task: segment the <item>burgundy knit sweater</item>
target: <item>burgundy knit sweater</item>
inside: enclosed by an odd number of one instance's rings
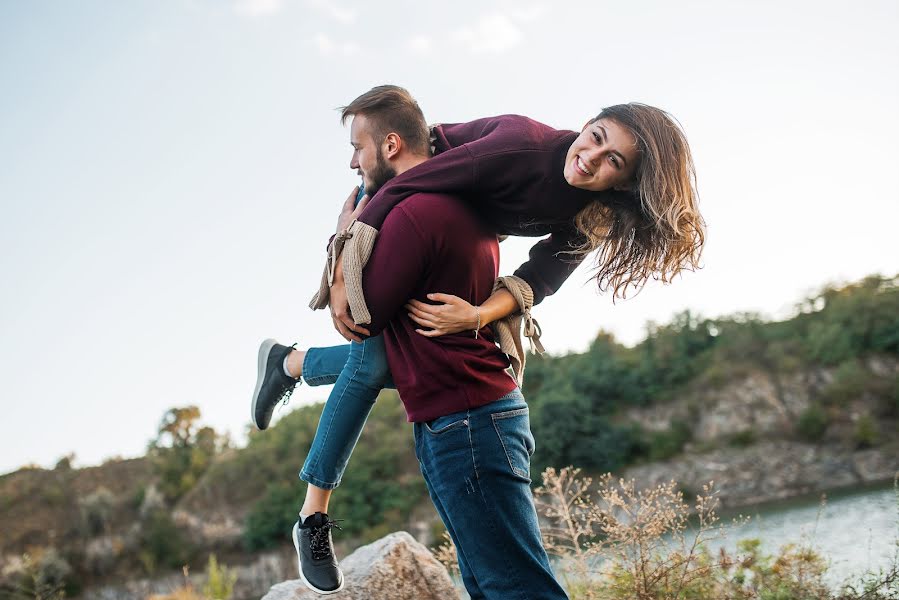
[[[514,389],[517,383],[504,371],[510,363],[496,345],[490,327],[483,328],[476,340],[470,331],[430,339],[415,332],[417,327],[403,307],[411,297],[427,303],[426,294],[437,291],[458,296],[473,304],[482,304],[490,295],[498,272],[499,250],[495,233],[479,219],[465,203],[444,194],[415,193],[400,203],[386,216],[372,254],[363,273],[363,287],[372,319],[369,328],[373,336],[383,332],[390,369],[410,421],[429,421],[441,416],[490,403]]]

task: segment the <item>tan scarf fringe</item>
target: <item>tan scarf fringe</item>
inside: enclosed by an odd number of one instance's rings
[[[520,386],[523,382],[526,360],[526,354],[522,338],[522,325],[524,336],[530,340],[531,352],[544,354],[545,350],[540,340],[542,332],[538,322],[531,316],[531,310],[533,306],[533,290],[525,280],[515,276],[498,277],[494,285],[494,292],[504,288],[511,293],[519,306],[519,311],[495,322],[492,325],[500,350],[508,356],[516,380]]]
[[[362,272],[370,257],[379,231],[370,225],[356,220],[345,230],[337,234],[329,245],[327,259],[319,289],[310,302],[309,307],[315,310],[327,307],[330,299],[330,288],[333,283],[337,260],[342,259],[343,275],[351,314],[356,325],[366,325],[371,323],[371,316],[364,298],[362,283]]]

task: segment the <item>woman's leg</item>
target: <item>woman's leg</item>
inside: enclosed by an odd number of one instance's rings
[[[390,379],[383,339],[379,336],[351,345],[345,362],[322,412],[313,442],[299,477],[308,483],[306,497],[300,512],[301,518],[295,529],[294,539],[299,561],[301,577],[306,581],[324,582],[327,590],[339,589],[343,578],[331,545],[330,520],[327,515],[331,493],[339,484],[347,464],[379,392]],[[331,375],[328,368],[316,363],[316,353],[309,350],[303,360],[303,376],[315,380]]]
[[[305,516],[318,512],[326,513],[331,491],[339,484],[346,466],[380,390],[392,385],[382,337],[378,336],[358,343],[335,348],[310,348],[303,358],[302,375],[311,385],[327,383],[334,379],[335,385],[323,409],[312,445],[300,474],[300,478],[310,484],[302,511]],[[346,352],[346,358],[338,374],[334,378],[334,371],[341,352]]]

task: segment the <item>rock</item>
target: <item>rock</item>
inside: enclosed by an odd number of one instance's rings
[[[446,600],[459,598],[447,571],[433,556],[430,551],[406,532],[396,532],[358,549],[341,562],[346,582],[343,591],[328,597],[337,600]],[[311,591],[299,580],[291,580],[273,586],[262,600],[317,600],[322,597]]]

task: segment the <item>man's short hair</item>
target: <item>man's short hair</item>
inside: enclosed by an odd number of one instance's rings
[[[395,133],[399,135],[410,150],[417,154],[430,155],[429,130],[422,111],[416,101],[406,89],[393,85],[381,85],[373,88],[355,99],[348,105],[341,108],[341,123],[345,125],[349,117],[363,114],[371,123],[371,132],[377,143],[381,143],[389,133]]]

